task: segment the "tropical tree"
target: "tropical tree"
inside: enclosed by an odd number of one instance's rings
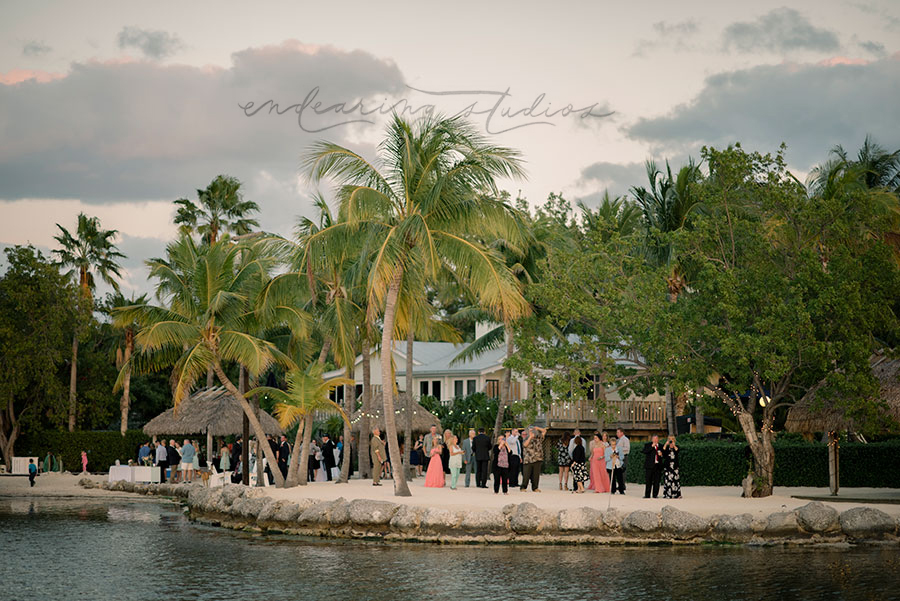
[[[310,237],[306,252],[312,262],[337,251],[359,235],[368,247],[376,250],[367,281],[367,312],[371,322],[381,310],[383,321],[381,359],[384,411],[389,447],[399,450],[394,403],[394,381],[391,360],[399,296],[406,271],[421,272],[427,280],[435,280],[441,270],[449,270],[457,280],[464,282],[491,312],[509,320],[529,311],[517,281],[505,266],[501,255],[471,238],[471,232],[482,232],[517,243],[523,238],[511,206],[497,200],[495,177],[520,177],[523,173],[518,152],[490,144],[461,118],[426,117],[411,124],[395,115],[379,148],[380,169],[352,150],[324,141],[315,143],[302,159],[302,166],[314,183],[329,177],[337,184],[340,222]],[[404,469],[394,469],[395,495],[410,496]]]
[[[198,247],[190,237],[183,237],[168,246],[169,261],[149,260],[151,276],[160,280],[156,294],[166,299],[168,306],[146,304],[115,309],[114,320],[117,324],[138,323],[141,328],[135,338],[138,351],[132,358],[143,356],[152,362],[153,352],[163,357],[168,353],[177,353],[173,373],[173,402],[176,409],[201,376],[211,367],[219,381],[240,404],[270,465],[275,466],[276,460],[255,412],[245,396],[225,373],[223,362],[230,361],[246,367],[254,379],[277,362],[289,368],[295,367],[292,361],[271,342],[247,332],[256,331],[257,325],[248,326],[248,320],[263,319],[270,324],[281,322],[299,333],[308,327],[308,316],[293,306],[269,304],[265,318],[248,314],[247,306],[257,306],[258,282],[267,280],[274,261],[247,244],[234,244],[226,237],[213,244]],[[156,369],[173,365],[169,360],[160,359],[152,363]],[[272,469],[278,487],[284,486],[284,479],[278,469]],[[128,362],[119,373],[116,388],[122,386]],[[252,256],[240,258],[245,251]]]
[[[57,223],[60,234],[53,236],[61,248],[53,250],[58,259],[60,266],[71,269],[66,274],[76,280],[80,291],[80,313],[84,321],[89,320],[93,310],[93,293],[95,289],[95,275],[118,291],[119,287],[115,277],[120,277],[120,266],[118,261],[125,257],[117,249],[114,241],[118,230],[103,230],[98,218],[80,213],[74,235]],[[70,432],[75,429],[77,398],[77,366],[79,337],[83,328],[76,324],[72,345],[72,359],[70,369],[68,428]]]
[[[240,182],[237,178],[219,174],[205,189],[197,190],[197,204],[183,197],[174,201],[177,206],[175,221],[183,234],[193,235],[196,231],[206,243],[214,243],[225,233],[240,235],[249,233],[253,227],[258,227],[258,221],[247,216],[258,211],[259,207],[255,202],[243,199]]]
[[[122,383],[122,396],[120,402],[121,423],[120,428],[121,435],[125,436],[127,429],[131,399],[130,395],[131,387],[132,366],[129,361],[134,351],[134,337],[138,329],[138,324],[133,322],[119,325],[118,329],[122,332],[115,346],[115,360],[116,368],[120,370],[126,369]],[[120,291],[108,295],[103,311],[110,315],[115,308],[146,304],[149,300],[145,294],[137,297],[126,298]]]
[[[337,387],[345,385],[352,385],[354,381],[343,378],[332,378],[327,380],[323,378],[324,367],[319,362],[309,364],[304,371],[297,368],[289,370],[285,376],[287,391],[265,386],[255,388],[247,393],[248,396],[265,395],[275,401],[274,411],[281,427],[286,430],[296,424],[298,428],[288,470],[285,487],[293,487],[299,483],[299,472],[306,473],[306,464],[300,461],[299,445],[304,437],[303,430],[309,428],[304,423],[307,417],[317,412],[332,412],[340,415],[345,425],[345,429],[350,428],[348,415],[342,407],[329,398],[329,394]],[[349,464],[349,456],[345,456],[345,462]]]

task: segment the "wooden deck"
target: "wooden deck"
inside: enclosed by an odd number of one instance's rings
[[[640,432],[665,431],[667,427],[665,406],[662,400],[617,400],[607,402],[605,411],[598,411],[593,402],[565,402],[553,405],[544,415],[546,426],[550,429],[571,429],[575,428],[588,429],[610,429],[621,428],[626,431]]]

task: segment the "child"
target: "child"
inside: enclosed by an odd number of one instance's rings
[[[29,463],[28,470],[30,486],[33,487],[35,486],[35,479],[38,470],[33,458],[29,458]]]

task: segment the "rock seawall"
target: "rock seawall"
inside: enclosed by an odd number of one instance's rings
[[[337,538],[453,543],[598,544],[697,544],[709,542],[751,544],[875,543],[894,545],[900,544],[900,523],[890,515],[871,507],[856,507],[840,512],[820,502],[811,502],[792,511],[773,513],[764,518],[755,518],[750,514],[701,517],[667,505],[659,512],[640,510],[624,513],[611,510],[606,512],[587,507],[550,512],[527,502],[507,505],[501,510],[460,510],[407,505],[366,499],[303,500],[295,501],[275,500],[265,495],[265,489],[232,485],[211,489],[194,484],[138,484],[118,482],[100,488],[149,495],[171,496],[185,500],[193,520],[234,529]],[[93,487],[94,483],[84,478],[82,486]]]

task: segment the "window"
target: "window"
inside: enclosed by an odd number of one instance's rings
[[[461,398],[464,396],[463,392],[464,382],[463,380],[454,380],[454,398]]]
[[[485,392],[488,398],[493,399],[499,399],[500,393],[500,380],[490,379],[486,381]]]
[[[428,381],[421,381],[420,384],[420,397],[423,397],[428,396],[429,392],[428,383]]]
[[[471,395],[475,393],[476,391],[476,380],[472,379],[468,379],[470,380],[467,380],[467,395]]]
[[[355,387],[356,395],[356,399],[358,400],[362,398],[363,390],[363,385],[358,383]]]
[[[432,381],[432,394],[437,400],[441,401],[441,381],[437,380]]]

